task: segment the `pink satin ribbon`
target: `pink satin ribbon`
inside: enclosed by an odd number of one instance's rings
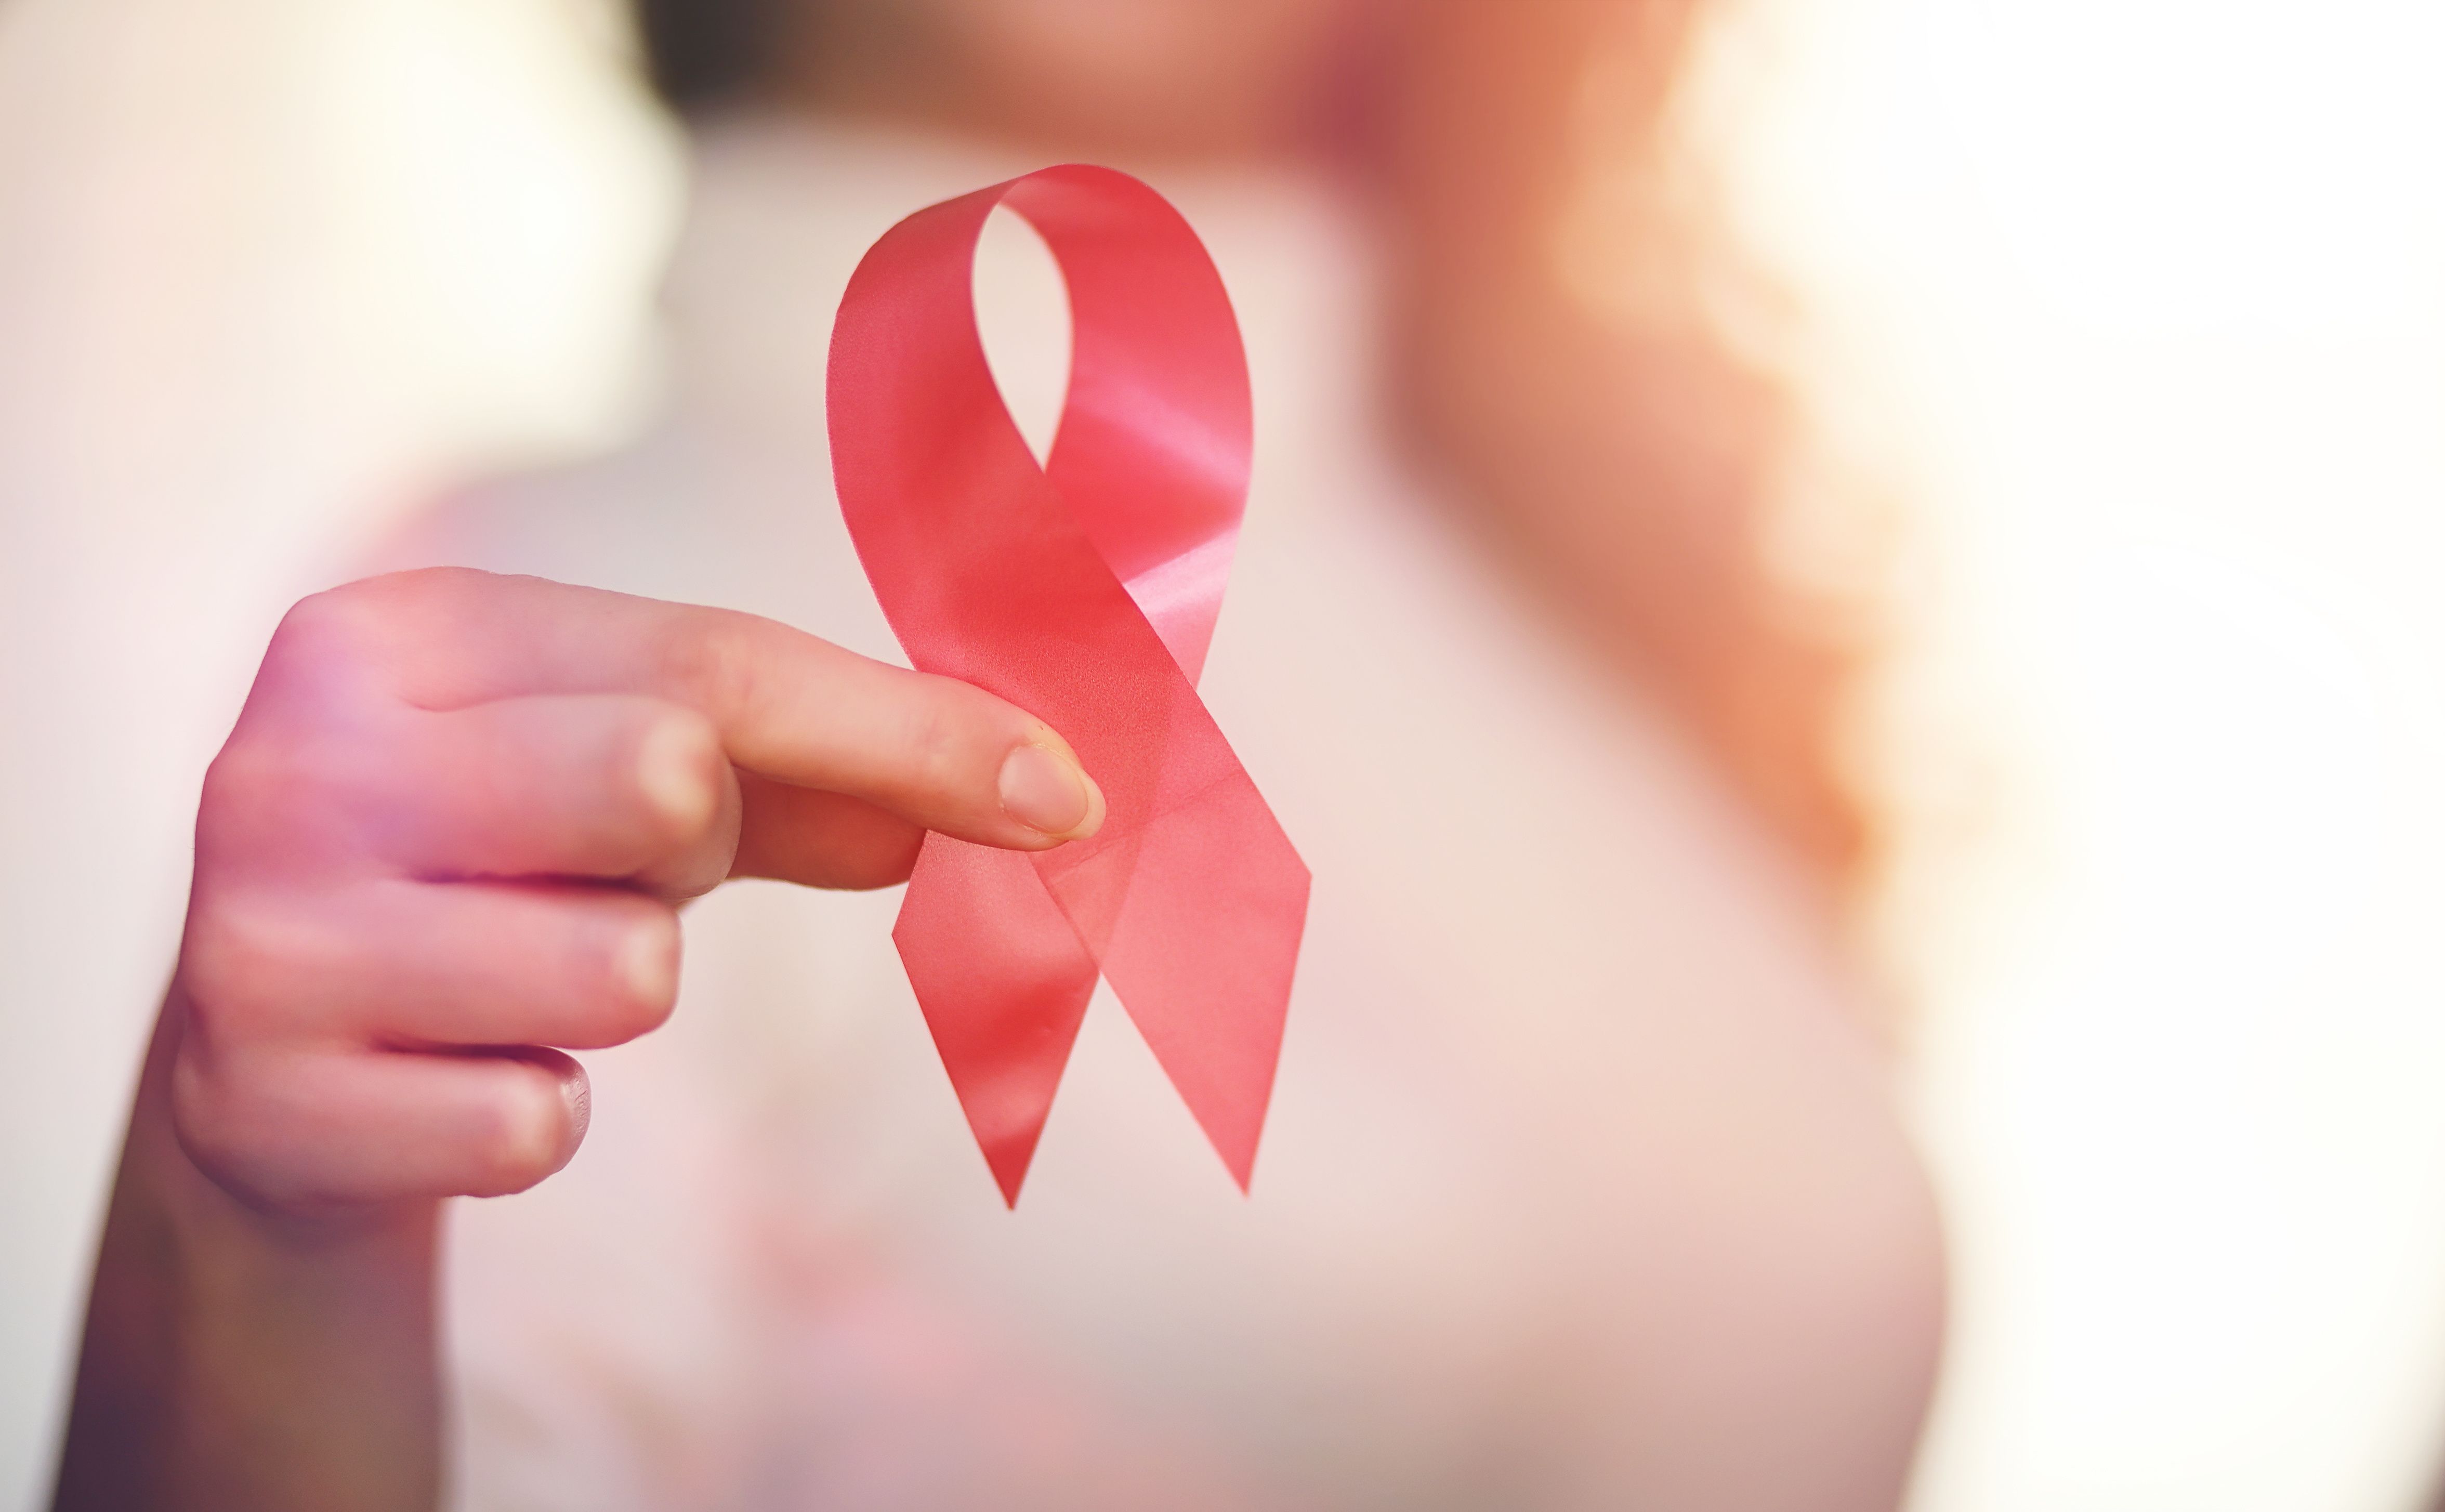
[[[1245,1189],[1270,1097],[1310,876],[1195,691],[1223,591],[1249,481],[1251,425],[1245,360],[1224,288],[1193,230],[1154,191],[1117,171],[1076,165],[1047,169],[921,210],[889,230],[865,256],[845,292],[830,350],[828,411],[837,494],[867,574],[914,665],[976,683],[1044,719],[1067,737],[1106,794],[1109,817],[1094,838],[1030,855],[926,835],[893,935],[959,1098],[1006,1201],[1015,1204],[1099,971],[1114,991],[1237,1182]],[[1021,214],[1046,240],[1065,275],[1075,329],[1068,400],[1047,465],[1038,466],[1007,413],[980,345],[971,300],[973,250],[996,204]]]

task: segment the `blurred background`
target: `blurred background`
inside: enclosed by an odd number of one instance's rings
[[[1952,1337],[1913,1503],[1921,1512],[2401,1510],[2428,1504],[2445,1424],[2445,10],[2411,0],[2341,0],[2314,11],[2225,0],[1736,0],[1712,13],[1672,96],[1670,140],[1778,292],[1769,354],[1809,414],[1812,468],[1870,509],[1791,517],[1792,571],[1841,577],[1872,556],[1881,628],[1845,761],[1880,818],[1855,882],[1857,934],[1894,988],[1892,1021],[1953,1249]],[[624,9],[582,0],[4,0],[0,27],[0,1505],[30,1504],[46,1484],[84,1276],[139,1051],[176,941],[191,793],[277,612],[451,479],[608,445],[640,421],[656,391],[653,288],[683,199],[681,140],[639,84]],[[1564,252],[1596,293],[1635,280],[1594,233]],[[1591,132],[1606,124],[1602,72],[1586,84]]]

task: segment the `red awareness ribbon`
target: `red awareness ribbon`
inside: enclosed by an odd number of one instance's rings
[[[1114,170],[1073,164],[1044,170],[928,207],[894,225],[863,258],[842,299],[829,357],[828,420],[838,497],[868,577],[914,666],[976,683],[1047,720],[1069,740],[1106,795],[1108,819],[1093,838],[1031,855],[926,834],[893,935],[958,1096],[1006,1201],[1015,1204],[1098,974],[1108,980],[1240,1186],[1246,1188],[1273,1084],[1310,875],[1196,692],[1241,520],[1250,469],[1252,420],[1244,353],[1221,277],[1189,225],[1152,189]],[[980,229],[997,204],[1026,217],[1060,263],[1075,325],[1070,386],[1050,459],[1040,468],[1007,413],[982,350],[972,306],[972,262]]]

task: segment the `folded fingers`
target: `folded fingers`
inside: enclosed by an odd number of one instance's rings
[[[727,873],[741,814],[737,781],[712,724],[685,705],[636,695],[550,695],[505,700],[444,712],[413,711],[399,717],[396,731],[369,754],[362,771],[342,777],[355,789],[368,841],[381,860],[408,874],[431,878],[554,876],[636,881],[650,890],[683,894],[707,889]]]
[[[201,1167],[224,1186],[262,1204],[295,1210],[459,1195],[491,1196],[524,1190],[566,1165],[585,1134],[590,1101],[585,1073],[571,1058],[550,1050],[364,1054],[311,1045],[248,1045],[182,1052],[173,1073],[171,1106],[182,1145]]]
[[[311,892],[225,887],[195,907],[181,974],[205,1033],[231,1041],[297,1041],[348,1047],[547,1045],[586,1050],[621,1044],[665,1021],[677,993],[681,934],[670,905],[628,889],[550,884],[431,884],[386,878]]]
[[[433,883],[383,878],[305,895],[223,890],[196,904],[177,994],[183,1030],[173,1101],[189,1152],[222,1183],[274,1205],[296,1206],[521,1190],[564,1165],[585,1131],[587,1102],[583,1071],[556,1049],[613,1046],[654,1029],[668,1016],[677,991],[680,934],[672,907],[630,889],[572,884]]]

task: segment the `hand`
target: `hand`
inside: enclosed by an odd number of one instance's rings
[[[1103,800],[1060,737],[1024,712],[967,684],[877,663],[767,620],[525,579],[438,569],[369,580],[305,600],[283,622],[233,733],[205,782],[178,993],[186,1007],[168,1090],[177,1140],[197,1167],[252,1207],[292,1214],[524,1189],[564,1166],[584,1135],[589,1104],[584,1071],[561,1051],[613,1046],[658,1027],[673,1008],[681,944],[675,904],[738,874],[826,887],[874,887],[905,879],[924,830],[1010,849],[1043,849],[1094,832]]]

